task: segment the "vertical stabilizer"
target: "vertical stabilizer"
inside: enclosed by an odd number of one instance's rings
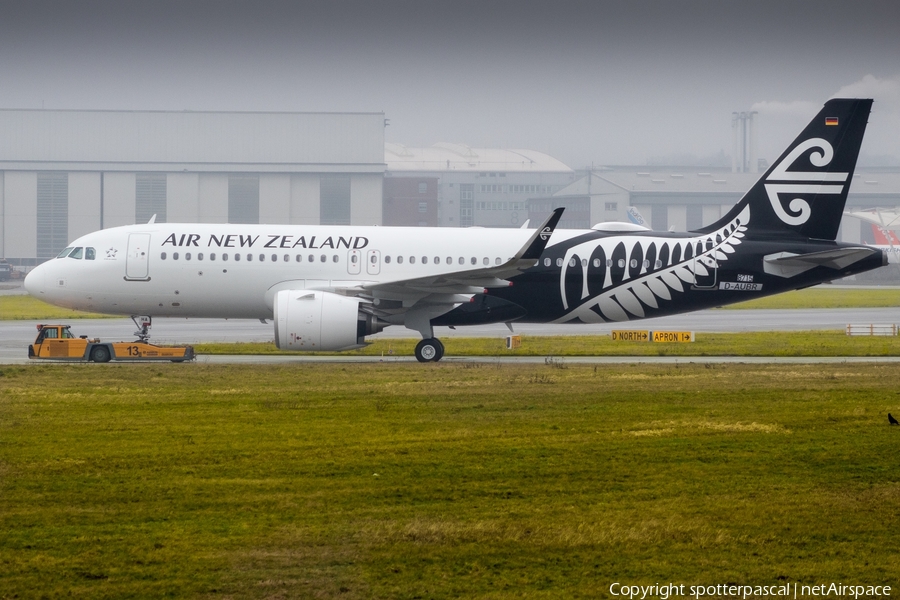
[[[835,240],[872,104],[872,99],[834,99],[827,102],[823,108],[779,158],[722,220],[699,231],[706,232],[714,231],[729,223],[749,205],[748,233],[794,234],[807,238]]]

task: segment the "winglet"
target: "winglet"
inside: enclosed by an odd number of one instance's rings
[[[564,206],[554,210],[545,222],[537,228],[532,236],[515,257],[516,259],[537,260],[543,252],[564,211]]]

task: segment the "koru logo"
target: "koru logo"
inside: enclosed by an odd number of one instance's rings
[[[539,235],[542,241],[547,241],[550,237],[552,233],[552,231],[549,227],[545,227],[541,232]]]
[[[779,218],[788,225],[800,225],[808,221],[811,215],[811,208],[808,201],[798,197],[791,198],[786,210],[781,201],[779,194],[841,194],[850,173],[803,171],[788,171],[788,167],[792,166],[804,153],[811,149],[818,149],[809,155],[809,161],[813,167],[825,167],[832,161],[834,154],[831,144],[822,138],[812,138],[801,143],[796,147],[773,169],[764,186],[773,209]]]

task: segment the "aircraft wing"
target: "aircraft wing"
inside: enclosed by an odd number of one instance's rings
[[[483,293],[485,288],[496,288],[507,287],[512,284],[506,279],[536,265],[563,213],[564,208],[557,208],[548,218],[530,237],[514,256],[501,265],[472,269],[468,269],[440,275],[374,283],[365,283],[359,286],[345,288],[335,291],[348,295],[362,295],[405,300],[416,299],[432,294],[451,295],[461,295]],[[451,304],[466,301],[469,299],[449,298]]]

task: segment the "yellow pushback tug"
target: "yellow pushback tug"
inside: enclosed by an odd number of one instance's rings
[[[34,343],[29,346],[28,355],[30,359],[43,359],[85,361],[104,363],[111,360],[126,361],[169,360],[173,362],[181,362],[194,359],[194,352],[192,346],[161,347],[148,343],[146,337],[146,329],[136,342],[103,342],[98,338],[89,339],[85,336],[75,337],[70,331],[70,325],[49,325],[39,324],[37,337]]]

